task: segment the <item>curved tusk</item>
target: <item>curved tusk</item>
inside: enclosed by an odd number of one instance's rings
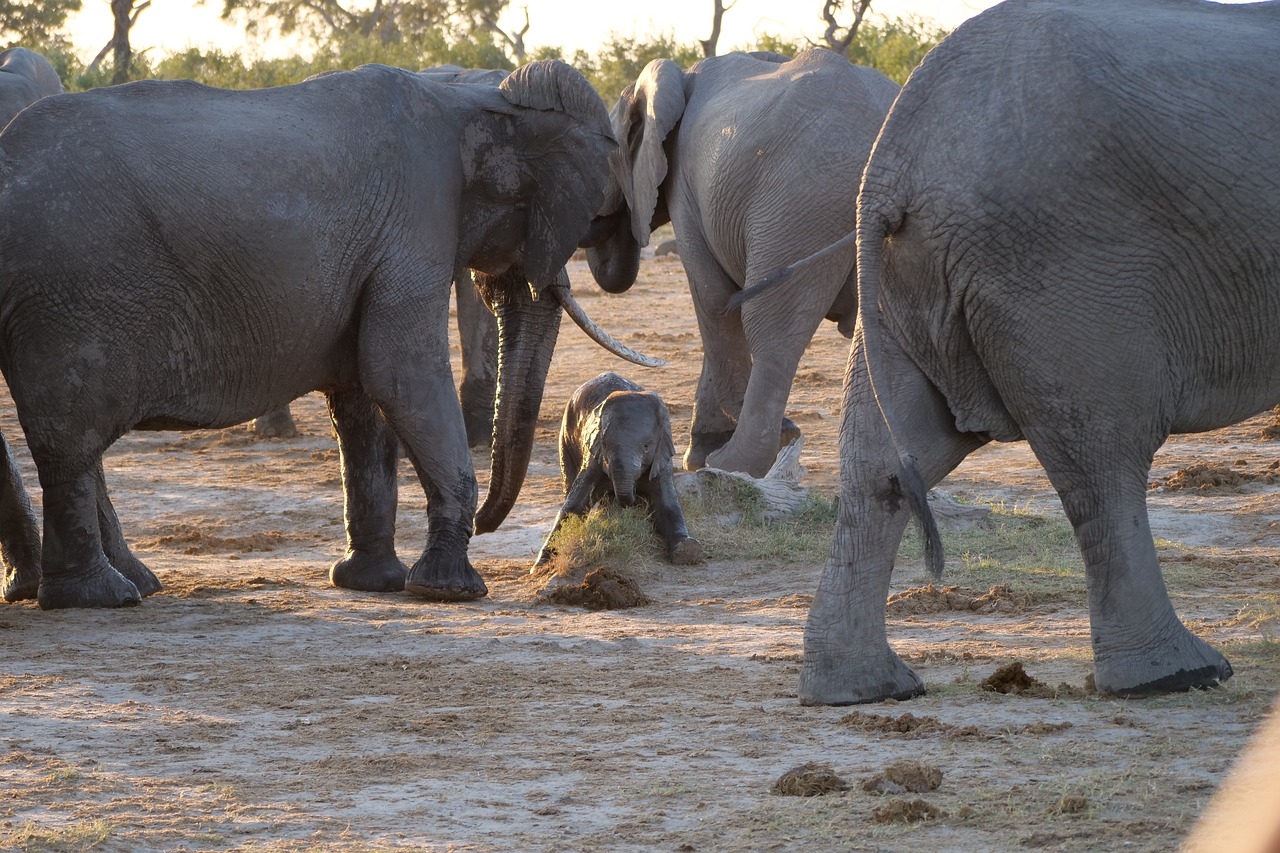
[[[573,296],[569,288],[563,279],[547,288],[577,325],[594,341],[619,357],[636,364],[648,367],[659,367],[668,365],[666,361],[641,354],[618,341],[592,321],[585,311]]]

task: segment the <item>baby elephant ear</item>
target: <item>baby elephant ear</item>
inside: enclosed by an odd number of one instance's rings
[[[673,464],[672,460],[676,452],[673,442],[669,411],[661,399],[654,395],[660,414],[662,433],[659,439],[659,445],[655,453],[655,459],[650,471],[650,479],[658,479],[665,476],[673,476]]]
[[[625,90],[610,116],[614,133],[621,147],[610,159],[614,177],[621,189],[630,211],[633,238],[642,248],[649,243],[651,222],[656,208],[660,187],[667,174],[668,166],[664,145],[667,136],[680,120],[686,105],[683,70],[670,59],[655,59],[645,67],[634,84]]]
[[[507,102],[522,109],[517,122],[522,168],[533,179],[525,232],[525,267],[529,281],[540,289],[554,283],[559,272],[572,255],[602,203],[609,171],[608,158],[616,147],[603,101],[582,75],[569,65],[556,59],[528,63],[510,74],[498,87]]]

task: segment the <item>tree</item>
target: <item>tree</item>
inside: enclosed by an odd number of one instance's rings
[[[459,3],[460,13],[470,19],[472,32],[483,31],[488,32],[507,45],[517,64],[523,64],[526,60],[526,49],[523,38],[530,28],[530,20],[527,6],[521,7],[524,14],[524,24],[521,29],[509,33],[499,26],[497,17],[507,2],[498,3],[488,2],[484,0],[465,0]]]
[[[61,31],[65,25],[68,15],[81,9],[83,0],[0,0],[0,35],[7,44],[40,47],[56,45],[66,46],[68,41]]]
[[[875,68],[900,84],[904,83],[911,72],[931,49],[948,35],[948,31],[934,23],[916,16],[898,18],[880,25],[866,23],[860,28],[856,42],[851,46],[848,55],[852,62]]]
[[[285,34],[298,34],[320,45],[339,38],[354,36],[372,37],[385,45],[441,31],[452,37],[468,36],[480,29],[493,33],[497,27],[496,21],[509,0],[223,0],[223,19],[243,19],[246,31],[275,30]]]
[[[716,55],[718,41],[720,36],[723,16],[725,12],[732,8],[734,2],[726,6],[722,0],[713,0],[713,20],[712,31],[708,39],[700,41],[704,57],[710,57]]]
[[[835,52],[848,57],[850,45],[855,41],[860,26],[872,0],[849,0],[854,16],[852,22],[846,26],[838,24],[836,15],[846,4],[841,0],[824,0],[822,13],[822,17],[826,24],[824,40],[829,48]],[[843,28],[844,34],[838,35]]]
[[[634,82],[646,65],[655,58],[669,58],[686,70],[702,58],[700,49],[690,44],[679,44],[670,33],[654,37],[651,41],[640,41],[612,32],[608,40],[592,57],[580,50],[575,52],[571,63],[583,73],[608,105],[615,103],[623,89]]]

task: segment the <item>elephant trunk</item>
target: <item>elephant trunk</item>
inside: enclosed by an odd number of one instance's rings
[[[497,388],[493,429],[491,474],[487,495],[475,518],[475,533],[486,533],[497,529],[513,507],[520,491],[528,468],[546,378],[552,358],[560,324],[561,307],[555,298],[535,299],[523,272],[518,267],[498,277],[476,274],[475,283],[494,310],[498,323],[499,353]],[[567,275],[562,271],[560,283],[567,287]]]
[[[636,494],[635,490],[636,476],[634,472],[625,469],[629,466],[614,465],[609,473],[613,486],[614,495],[618,504],[624,507],[633,506],[636,502]]]
[[[584,242],[592,243],[587,248],[588,264],[594,278],[601,288],[607,292],[616,294],[625,292],[636,282],[639,268],[641,246],[636,240],[628,223],[630,217],[624,209],[597,219]],[[616,223],[612,234],[606,237],[601,236],[602,231],[606,230],[609,219]]]

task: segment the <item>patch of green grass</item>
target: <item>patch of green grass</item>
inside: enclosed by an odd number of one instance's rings
[[[702,543],[709,560],[766,560],[813,564],[826,562],[838,511],[837,501],[811,493],[796,511],[784,518],[769,518],[766,514],[767,507],[761,493],[748,483],[736,480],[725,480],[705,485],[698,493],[684,500],[683,504],[690,533]],[[724,518],[738,518],[737,523],[725,524]]]
[[[1023,508],[1000,503],[992,506],[992,514],[966,531],[942,531],[943,548],[948,560],[944,582],[948,584],[987,588],[998,583],[1009,583],[1014,590],[1033,592],[1037,596],[1084,595],[1084,568],[1082,558],[1070,524],[1064,519],[1034,514]],[[898,562],[922,559],[923,550],[920,538],[913,528],[909,528],[898,553]]]
[[[557,559],[565,565],[593,566],[606,562],[616,569],[625,570],[661,558],[663,545],[654,533],[645,509],[638,505],[625,508],[610,504],[603,504],[592,508],[585,517],[571,516],[565,520],[552,542],[557,552]]]
[[[105,843],[113,834],[113,826],[104,820],[75,822],[61,827],[45,827],[31,820],[6,831],[0,831],[0,849],[19,850],[25,853],[61,853],[65,851],[79,851],[92,850]]]

